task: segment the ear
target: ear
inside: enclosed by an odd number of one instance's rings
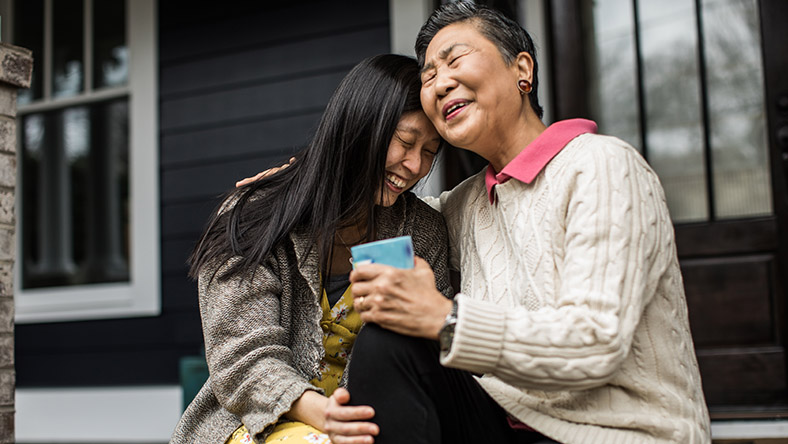
[[[532,56],[526,52],[520,52],[516,57],[513,64],[516,67],[518,75],[518,79],[524,79],[533,82],[533,67],[534,65]]]

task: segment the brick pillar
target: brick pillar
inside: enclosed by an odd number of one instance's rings
[[[15,443],[14,423],[15,381],[14,358],[14,323],[13,268],[15,257],[15,205],[16,167],[17,163],[16,152],[17,135],[16,130],[16,111],[17,89],[30,87],[33,60],[31,51],[25,49],[0,43],[0,444]]]

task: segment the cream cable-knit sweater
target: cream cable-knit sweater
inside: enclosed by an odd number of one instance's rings
[[[538,431],[562,443],[710,443],[709,418],[692,341],[672,225],[658,177],[632,147],[617,138],[585,133],[571,141],[529,185],[514,179],[496,186],[497,204],[489,204],[482,171],[430,203],[442,210],[449,228],[451,265],[462,272],[458,322],[451,350],[442,363],[485,375],[479,381],[489,394],[512,415]]]

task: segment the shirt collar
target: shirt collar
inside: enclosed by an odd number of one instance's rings
[[[524,149],[496,175],[492,165],[488,165],[485,178],[485,183],[491,204],[496,200],[493,191],[495,185],[504,183],[512,177],[525,183],[531,183],[538,174],[550,161],[557,154],[572,140],[580,134],[597,132],[597,124],[591,120],[581,119],[570,119],[553,123]]]

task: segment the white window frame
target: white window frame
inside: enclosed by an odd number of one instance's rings
[[[127,42],[129,50],[129,74],[127,86],[92,91],[75,97],[38,101],[19,107],[19,115],[93,102],[103,99],[128,96],[129,105],[129,144],[131,225],[130,236],[130,277],[128,282],[29,289],[21,288],[21,233],[25,226],[21,218],[23,201],[17,198],[17,265],[15,269],[15,319],[17,323],[57,322],[159,315],[161,310],[160,286],[158,128],[157,41],[156,0],[126,0],[127,26]],[[47,18],[44,33],[51,32],[51,18]],[[17,183],[21,185],[21,168],[19,168]],[[85,74],[90,75],[91,68],[86,65]],[[3,20],[4,29],[12,20]],[[3,34],[12,35],[10,30],[3,29]],[[93,13],[86,7],[86,17]],[[45,90],[48,76],[44,73]],[[17,196],[21,196],[21,190],[18,186]],[[51,11],[51,3],[44,10]]]

